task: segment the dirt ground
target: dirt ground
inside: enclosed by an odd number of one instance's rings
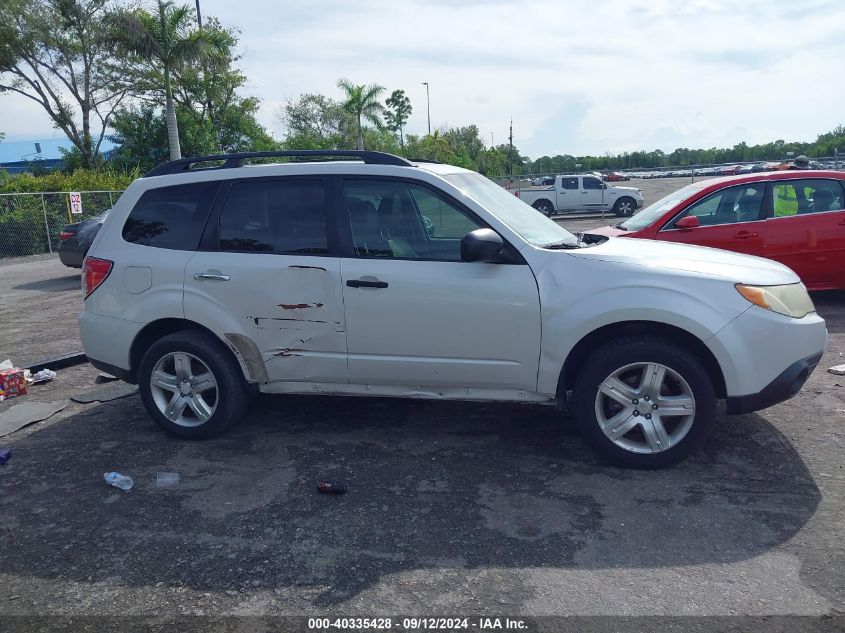
[[[221,439],[191,443],[167,436],[146,415],[137,395],[89,405],[70,402],[59,414],[0,439],[0,448],[13,448],[13,458],[0,468],[0,631],[37,630],[31,616],[48,616],[38,626],[78,616],[233,616],[226,630],[238,630],[239,616],[316,615],[370,616],[482,614],[519,616],[574,615],[841,616],[845,610],[845,378],[825,371],[845,361],[845,292],[815,293],[817,310],[827,319],[831,339],[819,367],[795,399],[754,414],[720,418],[706,446],[685,463],[656,473],[621,470],[602,463],[585,447],[570,421],[546,407],[401,400],[272,396],[258,398],[246,420]],[[0,361],[9,356],[19,364],[79,348],[76,318],[81,306],[78,272],[63,267],[53,255],[0,262]],[[60,371],[54,382],[34,387],[21,401],[58,401],[96,388],[96,369],[84,365]],[[133,476],[136,485],[129,493],[105,486],[102,475],[113,469]],[[349,480],[348,494],[317,495],[314,484],[322,478]],[[843,619],[799,619],[792,628],[839,626]],[[157,488],[158,472],[179,472],[178,485]],[[562,221],[576,231],[598,225],[590,219]],[[180,629],[208,630],[207,620],[184,622]],[[663,195],[642,183],[647,202]],[[17,402],[0,403],[0,417]]]

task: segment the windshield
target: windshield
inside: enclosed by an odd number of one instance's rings
[[[687,185],[687,186],[677,191],[671,193],[645,208],[617,226],[621,228],[632,231],[640,230],[650,225],[672,207],[686,200],[701,190],[705,186],[704,182]]]
[[[457,173],[443,176],[445,179],[468,195],[527,241],[536,246],[544,246],[555,244],[577,245],[578,241],[574,235],[489,179],[477,173]]]

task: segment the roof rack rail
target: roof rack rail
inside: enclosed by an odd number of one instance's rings
[[[194,165],[205,162],[224,161],[222,165],[217,167],[201,168],[210,170],[242,167],[246,159],[283,157],[296,158],[357,158],[368,164],[404,166],[414,166],[408,160],[388,153],[363,150],[287,150],[279,151],[246,152],[203,156],[186,158],[170,161],[157,166],[143,176],[148,177],[175,174],[191,171]]]

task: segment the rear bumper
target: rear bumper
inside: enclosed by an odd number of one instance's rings
[[[99,370],[109,374],[125,382],[132,384],[137,384],[137,380],[135,372],[128,370],[94,359],[89,358],[88,361],[92,366]]]
[[[80,338],[85,352],[91,364],[96,368],[118,377],[128,382],[132,382],[134,378],[131,374],[130,351],[133,341],[143,325],[132,321],[94,314],[91,310],[86,309],[81,312],[79,319]]]
[[[67,248],[62,248],[61,245],[58,249],[59,258],[62,264],[68,267],[81,268],[85,254],[80,251]]]
[[[791,398],[798,393],[821,359],[822,353],[817,353],[810,357],[797,361],[788,367],[764,388],[756,393],[738,396],[731,396],[727,398],[727,414],[743,414],[763,409]]]

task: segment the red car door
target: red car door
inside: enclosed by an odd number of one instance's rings
[[[736,252],[762,256],[764,251],[763,230],[765,223],[761,218],[766,183],[749,183],[716,191],[689,206],[676,216],[657,233],[656,239],[719,248]],[[689,215],[696,216],[701,224],[695,228],[681,229],[675,227],[675,223],[680,219]]]
[[[816,289],[837,287],[837,281],[845,272],[845,200],[841,181],[815,178],[798,180],[776,181],[772,183],[772,208],[768,210],[764,228],[765,256],[780,262],[793,269],[807,286]]]

